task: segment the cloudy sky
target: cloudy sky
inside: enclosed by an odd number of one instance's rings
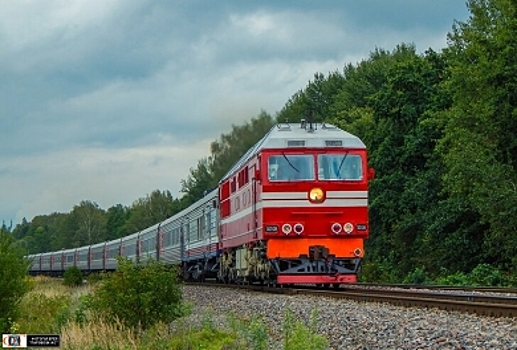
[[[104,209],[119,203],[127,205],[157,189],[171,191],[175,197],[180,197],[180,182],[201,158],[209,155],[209,144],[232,127],[258,115],[262,109],[274,116],[297,90],[303,89],[316,72],[341,71],[345,64],[359,62],[377,47],[392,50],[399,43],[414,43],[420,53],[430,47],[438,51],[446,47],[446,34],[451,31],[454,19],[464,21],[470,16],[464,0],[449,0],[245,1],[217,0],[0,0],[0,219],[17,225],[23,217],[30,221],[36,215],[70,211],[83,200],[92,200]]]

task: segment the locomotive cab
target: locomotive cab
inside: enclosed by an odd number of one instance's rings
[[[221,209],[220,242],[222,254],[219,278],[224,281],[247,282],[257,281],[284,284],[312,284],[337,285],[356,281],[363,254],[363,243],[368,234],[367,191],[370,172],[367,167],[367,156],[365,144],[357,137],[331,125],[305,123],[299,127],[283,124],[274,127],[238,161],[221,180],[219,197]]]
[[[369,174],[367,169],[365,149],[348,149],[342,148],[310,148],[291,150],[265,150],[262,155],[263,161],[262,169],[267,169],[267,178],[262,187],[262,216],[265,229],[264,236],[267,242],[267,256],[271,261],[280,284],[306,283],[327,284],[335,284],[355,282],[363,255],[363,241],[368,235],[367,206],[367,189]]]

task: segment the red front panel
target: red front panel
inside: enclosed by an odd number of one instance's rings
[[[233,247],[259,240],[293,240],[292,247],[296,246],[296,252],[286,247],[284,257],[303,254],[307,254],[308,244],[316,244],[320,238],[333,247],[347,246],[346,257],[355,257],[348,252],[353,247],[352,251],[358,248],[362,257],[362,242],[368,235],[368,194],[367,190],[368,184],[366,158],[366,150],[283,150],[279,156],[279,151],[265,151],[261,156],[261,180],[250,184],[242,189],[228,187],[236,193],[228,193],[228,215],[221,218],[221,234],[222,248]],[[271,166],[270,155],[278,163],[284,162],[284,155],[289,158],[284,163],[288,164],[303,160],[315,169],[309,169],[301,180],[292,178],[280,180],[281,163],[273,177],[267,169]],[[331,179],[329,174],[333,171],[339,174],[342,162],[353,157],[359,162],[362,172],[356,174],[354,180]],[[322,169],[323,161],[327,155],[337,157],[338,163],[333,169],[330,163]],[[310,193],[316,188],[324,195],[320,201],[314,201]],[[278,257],[279,249],[275,248],[269,257]],[[227,183],[239,182],[236,174],[235,179],[229,178]],[[294,240],[301,240],[307,244],[293,244]],[[249,197],[258,199],[255,204],[249,202]],[[339,249],[339,254],[344,254],[343,249]],[[248,200],[244,200],[245,193]]]
[[[267,250],[267,256],[271,259],[279,258],[288,259],[298,259],[302,255],[309,255],[309,248],[312,246],[324,246],[329,250],[329,254],[339,258],[348,258],[363,257],[363,238],[348,238],[344,237],[340,238],[336,237],[326,238],[304,238],[300,237],[294,238],[272,238],[268,239]]]

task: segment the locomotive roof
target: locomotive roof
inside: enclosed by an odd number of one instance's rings
[[[324,123],[314,123],[310,124],[303,121],[299,124],[290,124],[286,123],[278,124],[270,129],[268,133],[243,155],[226,174],[220,181],[226,180],[251,158],[262,150],[267,149],[284,149],[307,148],[333,148],[362,149],[366,148],[365,144],[356,136],[345,131],[333,125]]]

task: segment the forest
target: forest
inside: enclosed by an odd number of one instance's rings
[[[169,191],[157,190],[127,207],[119,204],[104,210],[94,202],[82,201],[68,213],[55,213],[34,217],[30,222],[25,219],[10,231],[19,244],[30,253],[72,248],[125,236],[165,219],[199,199],[207,189],[213,188],[233,163],[278,121],[298,122],[309,113],[315,121],[331,123],[360,137],[369,149],[369,165],[375,169],[375,178],[370,184],[369,201],[370,231],[363,270],[363,280],[390,282],[437,280],[470,273],[474,270],[500,274],[499,279],[517,281],[517,133],[517,6],[511,0],[470,0],[467,4],[471,15],[466,22],[455,21],[447,37],[447,46],[438,52],[430,49],[418,54],[413,44],[402,43],[390,50],[376,48],[362,62],[345,64],[341,71],[315,74],[305,87],[296,92],[274,117],[263,111],[242,125],[233,125],[231,131],[212,142],[209,156],[200,160],[182,182],[182,198],[174,198]]]

